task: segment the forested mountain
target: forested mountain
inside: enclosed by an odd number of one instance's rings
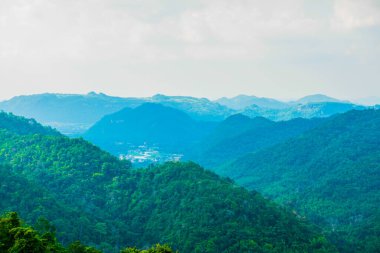
[[[31,225],[41,216],[47,217],[57,229],[59,240],[65,244],[76,238],[87,244],[108,252],[114,252],[122,247],[129,246],[147,247],[156,243],[168,243],[182,252],[335,252],[334,248],[311,226],[303,219],[276,206],[253,191],[248,191],[235,185],[229,180],[223,179],[193,163],[168,163],[161,166],[152,166],[146,169],[132,170],[128,162],[121,161],[87,142],[80,139],[70,139],[61,135],[29,134],[20,134],[17,129],[0,129],[0,162],[9,165],[1,167],[1,211],[18,211]]]
[[[56,131],[51,128],[42,126],[33,119],[29,119],[11,114],[0,112],[0,129],[11,131],[18,134],[22,135],[23,134],[33,134],[56,135],[60,135],[60,133]]]
[[[255,189],[279,203],[295,209],[300,215],[304,215],[324,228],[336,242],[342,252],[378,252],[380,244],[380,190],[380,110],[365,110],[363,111],[353,111],[340,115],[334,116],[322,125],[298,137],[256,153],[247,155],[224,167],[223,174],[230,176],[240,184],[250,189]]]
[[[238,111],[243,110],[247,107],[254,105],[265,108],[278,109],[285,108],[290,106],[285,102],[281,102],[281,101],[269,98],[258,97],[254,96],[242,95],[238,95],[238,96],[230,98],[223,97],[214,101],[216,102],[227,107]]]
[[[226,139],[232,138],[237,136],[249,130],[262,127],[262,128],[271,126],[271,125],[275,124],[274,122],[264,118],[260,117],[251,118],[247,116],[240,114],[236,114],[229,117],[225,120],[221,122],[213,129],[211,133],[204,138],[200,146],[213,146],[218,143]]]
[[[146,103],[134,109],[128,108],[104,117],[86,132],[83,137],[104,149],[116,155],[123,155],[141,145],[159,148],[160,152],[183,154],[185,159],[196,161],[203,165],[214,169],[225,162],[234,159],[249,152],[253,152],[280,142],[304,132],[322,123],[324,118],[332,114],[358,107],[351,104],[330,103],[315,104],[315,109],[311,104],[300,106],[307,109],[299,111],[294,109],[294,113],[284,118],[291,118],[302,115],[307,118],[313,115],[318,118],[312,119],[297,118],[292,120],[275,122],[259,116],[252,119],[242,114],[233,115],[219,123],[215,122],[197,121],[180,110],[154,103]],[[140,152],[134,157],[139,157],[144,152]],[[301,114],[310,109],[308,115]]]
[[[256,151],[281,142],[307,131],[325,122],[325,119],[305,119],[299,118],[288,121],[275,122],[259,117],[251,119],[242,115],[235,115],[225,120],[207,137],[195,148],[193,148],[193,152],[189,157],[198,162],[204,166],[216,169],[220,165],[226,162],[237,158],[248,153]]]
[[[134,109],[126,108],[116,113],[104,117],[84,134],[84,138],[109,151],[116,154],[124,152],[131,146],[136,146],[145,144],[151,146],[158,146],[161,150],[171,152],[182,152],[187,147],[195,143],[211,131],[216,124],[212,122],[197,121],[181,111],[173,108],[153,103],[146,103]]]

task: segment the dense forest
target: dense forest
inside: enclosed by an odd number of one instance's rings
[[[4,164],[1,168],[1,212],[17,211],[30,224],[38,224],[42,220],[49,220],[57,230],[57,240],[65,246],[77,240],[105,252],[116,252],[125,246],[148,248],[157,243],[167,243],[181,252],[335,252],[335,249],[318,230],[305,219],[276,205],[265,199],[258,192],[246,190],[193,163],[169,163],[138,170],[132,169],[129,162],[122,161],[81,139],[70,139],[48,129],[44,132],[34,128],[19,130],[23,126],[14,116],[7,114],[13,120],[4,128],[0,130],[0,161]]]
[[[279,203],[294,209],[302,216],[306,216],[316,224],[322,226],[339,248],[341,252],[377,252],[380,248],[380,214],[379,209],[380,191],[380,110],[366,110],[364,111],[352,111],[341,115],[337,115],[318,127],[286,142],[243,157],[223,167],[219,172],[233,178],[240,184],[250,189],[255,189]]]
[[[298,118],[293,120],[276,122],[260,117],[252,118],[239,114],[230,117],[222,122],[207,136],[198,144],[187,152],[187,158],[195,161],[206,167],[217,171],[219,166],[229,161],[237,158],[247,153],[253,152],[273,145],[284,141],[292,137],[297,136],[323,123],[326,119],[321,118],[309,119]]]

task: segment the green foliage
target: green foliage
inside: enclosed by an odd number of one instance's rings
[[[20,135],[37,134],[52,135],[56,136],[60,135],[60,133],[48,127],[44,127],[42,126],[33,119],[28,119],[18,116],[16,116],[11,113],[0,112],[0,129],[2,129],[10,131],[16,133]]]
[[[302,216],[306,217],[323,228],[325,232],[329,234],[329,238],[337,244],[342,252],[377,252],[380,235],[380,212],[379,208],[380,190],[380,111],[372,110],[352,111],[345,114],[336,116],[324,124],[309,132],[286,142],[256,153],[247,155],[224,167],[222,172],[248,188],[257,190],[289,208],[294,209]]]
[[[204,166],[209,167],[218,172],[218,167],[227,161],[235,159],[247,153],[253,152],[270,146],[276,144],[314,128],[323,123],[326,119],[303,119],[299,118],[288,121],[279,122],[275,122],[259,117],[251,119],[242,115],[234,115],[219,124],[217,128],[195,148],[190,156],[190,158],[198,162]]]
[[[58,243],[54,233],[50,232],[42,233],[29,226],[24,226],[18,216],[16,212],[10,212],[0,217],[0,252],[17,253],[102,253],[102,252],[92,247],[87,246],[78,241],[72,242],[66,249],[59,243]],[[172,249],[167,245],[162,245],[158,244],[146,250],[140,250],[135,247],[122,250],[120,253],[134,252],[139,253],[139,252],[150,253],[173,253]],[[43,220],[44,225],[49,224],[49,221]]]
[[[72,243],[71,243],[68,248],[68,252],[71,253],[100,253],[102,252],[92,247],[89,247],[81,244],[80,241],[76,241]]]
[[[168,163],[161,166],[152,166],[146,169],[134,170],[130,168],[130,164],[119,160],[107,153],[81,139],[71,139],[61,136],[40,135],[36,134],[22,135],[3,129],[0,133],[0,161],[10,166],[0,166],[0,183],[1,211],[14,210],[20,213],[28,223],[36,225],[40,232],[36,233],[22,228],[15,233],[22,236],[32,235],[33,243],[37,245],[45,240],[39,233],[52,234],[57,227],[59,241],[64,245],[76,240],[95,247],[105,252],[116,252],[125,245],[136,246],[141,248],[158,243],[168,243],[181,252],[250,252],[254,250],[258,252],[310,252],[321,246],[312,242],[321,235],[319,231],[297,216],[286,211],[266,200],[257,193],[248,191],[235,185],[229,180],[223,179],[193,163]],[[71,250],[93,250],[74,242]],[[335,252],[334,248],[326,241],[323,245],[325,252]],[[23,247],[21,242],[17,247]]]
[[[12,212],[0,217],[0,252],[19,253],[49,253],[54,252],[61,253],[66,252],[61,245],[56,241],[54,234],[49,232],[42,234],[30,227],[21,226],[21,222],[18,216],[15,212]]]
[[[166,244],[164,245],[156,244],[158,245],[153,246],[149,249],[144,250],[140,250],[135,247],[131,248],[131,247],[121,250],[121,252],[119,253],[174,253],[174,251],[167,245]]]

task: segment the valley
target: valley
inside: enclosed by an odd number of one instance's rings
[[[67,136],[50,127],[44,127],[35,120],[0,112],[0,140],[1,184],[0,194],[5,201],[0,205],[2,212],[17,211],[30,225],[36,225],[43,216],[57,228],[57,239],[64,247],[77,240],[104,252],[117,252],[123,247],[148,248],[156,243],[165,244],[181,252],[250,252],[254,249],[258,252],[361,252],[376,252],[379,234],[377,209],[380,184],[378,165],[380,113],[375,107],[366,108],[354,105],[343,108],[349,112],[337,113],[341,110],[321,111],[311,118],[306,116],[277,121],[263,117],[250,117],[242,112],[220,118],[220,111],[208,110],[206,119],[192,113],[203,111],[193,104],[196,99],[168,98],[162,95],[158,98],[166,103],[143,103],[125,107],[102,117],[77,138],[71,134]],[[277,110],[289,109],[293,105],[276,104]]]

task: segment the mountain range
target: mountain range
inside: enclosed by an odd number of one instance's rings
[[[91,92],[85,95],[73,94],[41,94],[15,97],[9,100],[0,102],[0,110],[13,113],[17,115],[29,118],[33,118],[44,125],[52,126],[68,136],[78,136],[86,131],[103,117],[121,110],[127,107],[134,108],[145,103],[156,103],[182,111],[194,119],[204,121],[215,121],[219,122],[234,114],[240,113],[252,117],[261,116],[276,121],[292,119],[298,117],[312,118],[313,117],[327,117],[333,114],[345,112],[352,109],[365,108],[361,106],[322,95],[314,95],[305,97],[295,101],[285,102],[269,98],[261,98],[253,96],[242,95],[232,98],[222,98],[216,101],[212,101],[206,98],[198,98],[187,96],[167,96],[159,94],[151,97],[141,98],[135,98],[131,97],[127,98],[109,96],[102,93],[97,93]]]

